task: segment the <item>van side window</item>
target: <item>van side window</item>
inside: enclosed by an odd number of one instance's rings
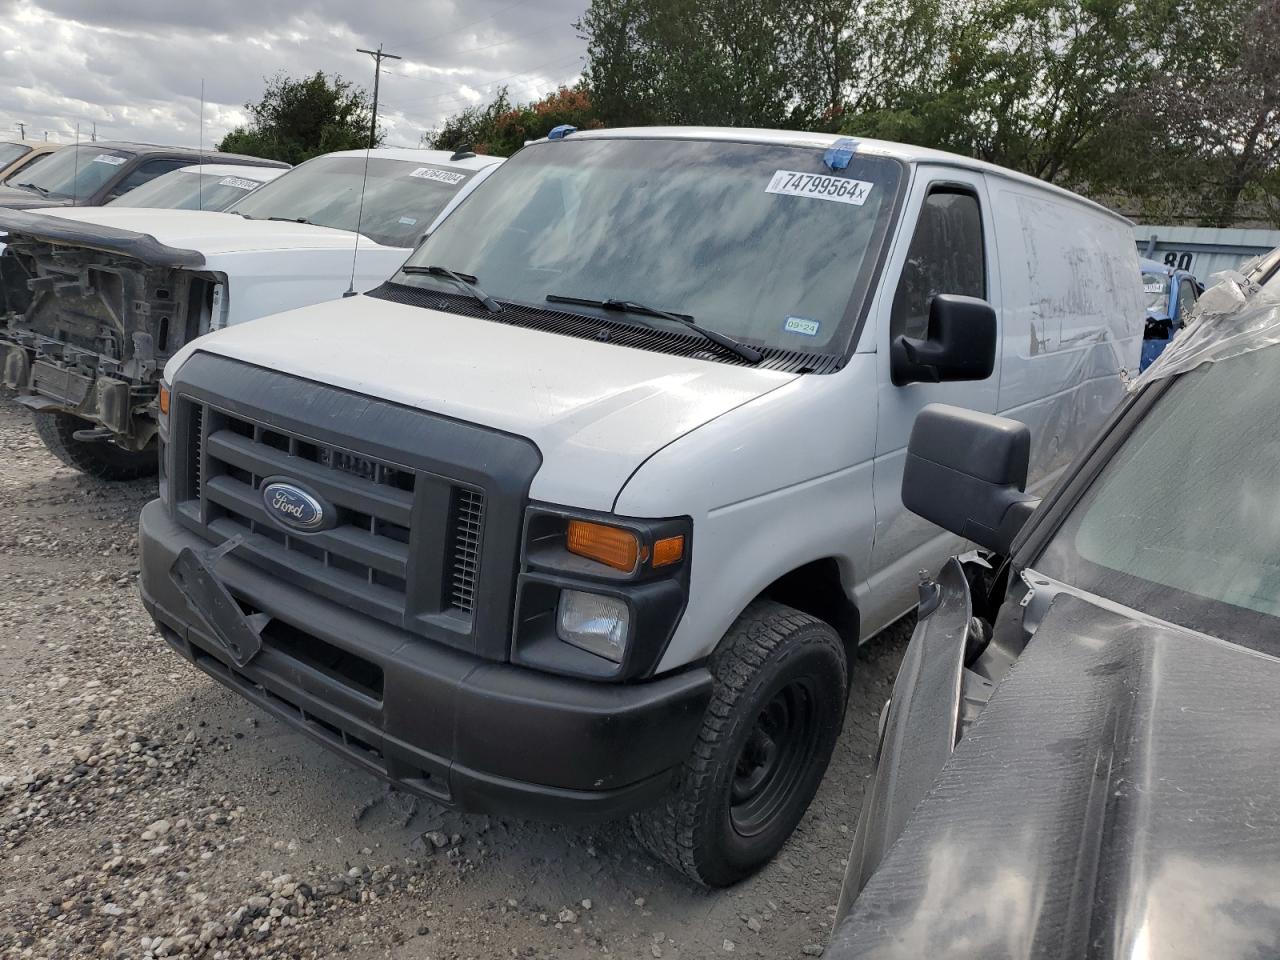
[[[1181,323],[1185,323],[1188,315],[1194,306],[1197,298],[1194,284],[1188,279],[1180,280],[1178,295],[1178,316]]]
[[[942,186],[931,189],[923,203],[893,304],[891,315],[891,337],[902,335],[922,339],[927,333],[930,300],[937,294],[955,294],[986,298],[985,257],[980,207],[976,195],[959,187]]]

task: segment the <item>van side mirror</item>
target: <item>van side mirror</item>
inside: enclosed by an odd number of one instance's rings
[[[928,404],[917,415],[909,441],[902,482],[902,500],[907,509],[949,531],[1001,555],[1007,555],[1018,533],[1038,504],[1040,499],[1025,493],[1030,453],[1030,432],[1025,423],[944,404]]]
[[[974,381],[988,379],[994,368],[997,343],[997,323],[995,311],[985,300],[961,295],[939,294],[931,299],[926,339],[918,339],[900,335],[891,343],[891,380],[897,386],[918,382]]]

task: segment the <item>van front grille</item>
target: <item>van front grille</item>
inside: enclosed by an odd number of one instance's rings
[[[484,496],[480,491],[450,484],[448,533],[434,544],[416,543],[414,534],[416,494],[421,475],[413,469],[310,438],[183,397],[189,434],[185,447],[192,452],[187,488],[178,509],[220,539],[244,538],[244,550],[266,568],[355,609],[402,627],[414,616],[439,612],[468,618],[473,614],[481,562],[481,535],[484,519]],[[317,532],[299,532],[279,523],[266,508],[262,489],[273,480],[287,480],[315,494],[338,514],[334,523]],[[443,580],[410,596],[413,548],[440,551],[436,569],[444,572]],[[424,484],[439,483],[441,478],[424,476]]]
[[[220,562],[240,570],[248,604],[305,628],[310,617],[330,631],[367,630],[361,618],[375,618],[403,633],[405,641],[420,638],[494,661],[509,660],[525,511],[541,457],[533,441],[491,427],[197,350],[173,378],[166,492],[174,520],[212,546],[240,538]],[[288,482],[314,498],[324,521],[310,530],[286,521],[263,497],[268,483]]]

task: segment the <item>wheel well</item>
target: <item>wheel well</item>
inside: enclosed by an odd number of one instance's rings
[[[859,639],[860,619],[858,608],[848,599],[843,587],[838,563],[833,557],[810,562],[783,575],[763,590],[760,595],[795,608],[824,621],[834,628],[841,637],[851,666]]]

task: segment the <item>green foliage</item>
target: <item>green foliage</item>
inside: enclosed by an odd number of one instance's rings
[[[707,0],[593,0],[576,27],[589,45],[584,81],[534,104],[511,105],[505,87],[492,103],[457,114],[425,140],[447,148],[465,142],[505,155],[559,123],[587,126],[698,124],[836,131],[922,145],[970,155],[1056,182],[1143,215],[1211,223],[1280,215],[1280,0]]]
[[[440,127],[423,138],[424,142],[437,149],[454,149],[468,143],[478,152],[507,157],[522,147],[525,141],[545,137],[556,125],[569,124],[582,130],[603,126],[593,107],[591,96],[583,83],[572,88],[563,87],[537,101],[528,104],[512,105],[506,87],[501,88],[493,101],[486,105],[474,107],[450,118]]]
[[[371,106],[368,93],[338,76],[318,72],[308,78],[296,79],[279,74],[268,80],[266,89],[258,102],[244,104],[250,115],[250,123],[227,134],[218,146],[219,150],[253,155],[296,164],[323,153],[367,147],[369,140]],[[383,142],[380,133],[376,142]]]

